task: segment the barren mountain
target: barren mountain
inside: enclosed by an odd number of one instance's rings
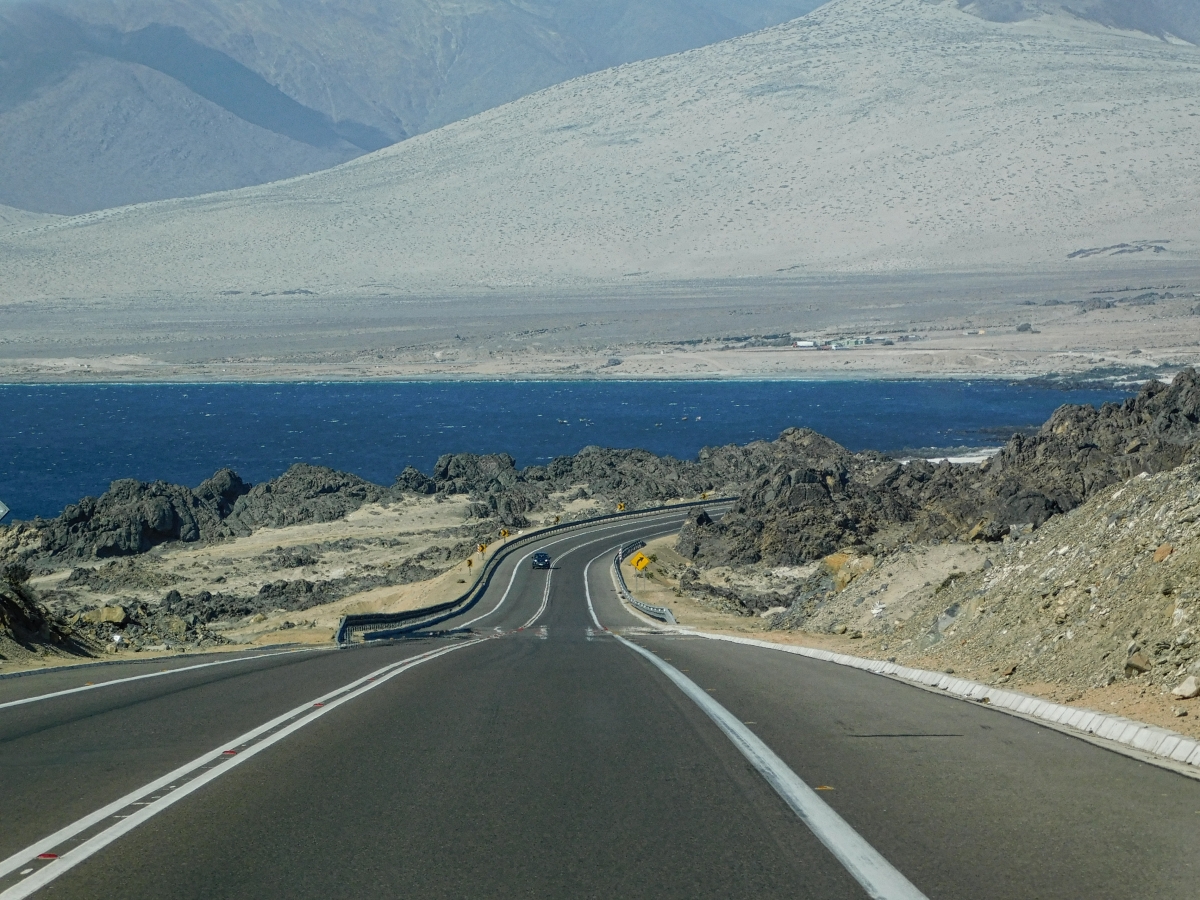
[[[321,173],[277,184],[84,216],[2,241],[4,298],[288,291],[385,295],[413,290],[832,272],[1048,269],[1195,260],[1200,250],[1200,157],[1200,50],[1191,44],[1111,27],[1062,11],[1014,22],[994,22],[964,11],[952,0],[837,0],[798,20],[698,50],[590,74]]]
[[[567,79],[609,66],[697,47],[804,14],[818,0],[642,0],[540,0],[534,3],[480,0],[465,4],[431,0],[297,0],[287,3],[184,0],[0,0],[0,170],[0,202],[34,210],[68,213],[246,186],[322,169]]]

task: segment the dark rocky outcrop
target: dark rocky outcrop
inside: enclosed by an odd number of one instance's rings
[[[1154,380],[1126,402],[1092,406],[1061,406],[1034,436],[1014,435],[996,457],[977,467],[914,461],[905,466],[874,452],[853,454],[828,439],[805,430],[788,430],[772,445],[777,461],[769,470],[751,481],[719,524],[698,513],[685,525],[676,550],[702,565],[795,564],[817,559],[842,547],[910,540],[999,540],[1015,527],[1038,527],[1054,516],[1073,509],[1103,488],[1142,473],[1164,472],[1195,456],[1200,434],[1200,377],[1191,369],[1181,372],[1169,387]]]
[[[39,602],[27,584],[29,570],[20,563],[11,563],[0,569],[0,658],[4,658],[13,649],[34,650],[38,648],[51,647],[61,652],[76,654],[86,653],[86,649],[79,645],[62,625]]]
[[[260,527],[275,527],[335,521],[369,503],[390,499],[391,491],[354,475],[319,466],[295,464],[277,479],[254,486],[239,497],[222,524],[222,532],[235,535],[245,535]]]
[[[739,495],[734,508],[719,524],[697,514],[685,524],[678,550],[700,564],[800,564],[847,546],[951,537],[997,541],[1015,526],[1034,527],[1074,507],[1104,487],[1143,472],[1164,472],[1189,458],[1200,434],[1200,377],[1187,369],[1168,387],[1154,381],[1123,404],[1061,407],[1035,435],[1014,435],[995,458],[978,467],[915,461],[906,466],[875,452],[854,453],[809,429],[788,429],[775,441],[703,449],[694,460],[680,460],[635,449],[584,448],[577,454],[519,470],[510,455],[447,454],[439,458],[430,476],[407,466],[390,488],[323,467],[298,464],[275,480],[250,487],[229,469],[220,471],[195,489],[160,482],[116,481],[101,498],[86,498],[67,508],[59,518],[6,529],[0,544],[9,557],[31,563],[138,554],[168,541],[218,540],[258,529],[337,520],[367,503],[395,500],[404,494],[470,496],[469,515],[520,529],[529,525],[532,512],[553,508],[557,500],[592,496],[609,509],[621,501],[630,509],[707,493]]]
[[[350,474],[318,466],[296,464],[277,479],[251,487],[230,469],[222,469],[194,489],[159,481],[147,483],[131,479],[115,480],[100,498],[88,497],[68,506],[57,519],[39,519],[7,529],[6,548],[13,557],[34,563],[136,555],[168,542],[214,541],[249,534],[257,528],[335,521],[367,503],[390,499],[396,492]]]
[[[249,489],[234,472],[226,469],[217,473],[194,490],[164,482],[145,483],[132,479],[114,481],[107,492],[99,498],[87,497],[67,507],[57,519],[35,521],[32,525],[43,533],[43,549],[49,556],[81,558],[122,556],[144,552],[159,544],[171,541],[190,542],[221,535],[221,522],[236,505],[236,501]]]

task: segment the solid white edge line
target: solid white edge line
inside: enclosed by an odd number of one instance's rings
[[[623,541],[591,559],[585,566],[584,573],[585,595],[587,599],[588,608],[596,625],[603,629],[596,618],[595,612],[591,602],[590,591],[588,587],[588,572],[592,564],[598,559],[620,548],[626,542]],[[562,554],[562,558],[579,549],[611,539],[612,535],[593,540],[574,547]],[[527,627],[538,619],[545,607],[545,601],[542,608],[538,613],[525,627]],[[656,532],[650,536],[652,538],[671,533],[675,528],[660,533]],[[549,587],[547,586],[546,598],[549,594]]]
[[[298,653],[330,650],[332,647],[316,647],[312,648],[297,648],[288,650],[209,662],[122,678],[48,693],[6,702],[0,702],[0,709],[8,708],[82,692],[87,692],[114,685],[192,671],[199,669]],[[143,660],[130,660],[129,664],[135,664]]]
[[[844,666],[888,678],[913,687],[956,699],[980,703],[985,700],[984,708],[1025,720],[1125,756],[1195,779],[1200,779],[1200,739],[1190,738],[1165,728],[1081,707],[1061,705],[1036,696],[972,681],[955,676],[837,652],[736,636],[711,633],[680,627],[678,634],[751,646],[798,655],[818,661]]]
[[[763,742],[740,721],[681,672],[651,652],[615,633],[609,632],[620,642],[655,665],[687,696],[707,714],[812,832],[874,900],[929,900],[832,809]],[[598,627],[603,628],[596,614],[590,591],[588,572],[592,563],[606,555],[607,551],[589,562],[584,572],[585,593],[589,612]]]
[[[617,640],[652,663],[713,720],[743,755],[787,803],[801,820],[830,851],[871,897],[877,900],[928,900],[925,896],[828,805],[760,739],[735,717],[678,670],[648,650],[614,633]]]
[[[410,663],[415,664],[428,658],[433,658],[441,654],[460,647],[473,645],[485,639],[481,638],[454,647],[419,655],[406,660],[391,664],[352,682],[349,684],[283,714],[251,731],[223,744],[221,749],[216,749],[178,768],[156,780],[132,792],[50,835],[27,848],[12,855],[7,859],[0,863],[0,877],[8,874],[23,865],[27,864],[40,853],[49,851],[71,837],[89,828],[141,798],[158,790],[190,772],[223,755],[225,748],[238,745],[276,727],[280,724],[304,712],[313,708],[313,704],[323,702],[330,698],[338,696],[373,678],[378,680],[381,674],[386,672],[390,669]],[[492,610],[472,620],[467,625],[486,617],[498,610],[505,601],[513,585],[520,563],[537,551],[531,551],[518,561],[518,565],[514,567],[513,574],[502,598]],[[0,894],[0,900],[7,900],[11,898],[28,896],[28,893],[16,894],[12,892],[37,877],[41,873],[35,873],[27,879]],[[70,853],[43,868],[40,872],[45,872],[52,869],[61,872],[66,871],[67,867],[59,865]],[[590,589],[587,593],[588,606],[593,619],[601,630],[605,630],[596,618],[590,595]],[[572,548],[567,553],[608,539],[600,538]],[[551,546],[565,541],[578,535],[572,535],[541,546]],[[181,797],[186,795],[178,792],[185,790],[181,788],[162,800],[167,800],[177,794]],[[121,822],[127,822],[135,818],[140,822],[144,818],[137,818],[142,813],[137,813]],[[587,589],[587,573],[594,558],[585,568],[585,589]],[[304,723],[323,713],[323,711],[305,718]],[[229,660],[201,665],[212,665],[241,660]],[[69,852],[73,854],[96,838],[94,837],[79,848]],[[239,756],[253,756],[252,748]],[[158,801],[146,807],[142,811],[148,810],[162,801]],[[223,771],[231,767],[228,763],[215,772]],[[605,551],[601,556],[614,551],[610,549]],[[339,703],[324,707],[328,709],[335,705],[341,705]],[[649,522],[658,517],[648,517]],[[149,674],[171,674],[167,672]],[[296,727],[300,727],[303,723],[296,723]],[[289,727],[288,734],[295,728]],[[263,742],[262,746],[267,746],[267,742]],[[110,829],[100,834],[107,834]],[[536,616],[531,622],[536,621]],[[613,549],[621,545],[617,544]],[[136,676],[142,678],[148,676]],[[269,741],[274,742],[274,738]],[[34,887],[31,891],[38,888]]]
[[[433,650],[392,663],[292,709],[245,733],[221,744],[218,748],[208,752],[74,822],[64,827],[0,862],[0,878],[36,859],[39,853],[48,852],[63,842],[95,825],[136,801],[164,787],[213,760],[221,757],[226,749],[245,743],[314,708],[314,704],[323,703],[355,689],[399,667],[416,663],[440,654],[441,650]],[[458,646],[472,645],[479,641],[472,641]],[[10,895],[5,891],[0,898],[6,898]]]
[[[664,621],[652,619],[627,602],[620,592],[617,582],[617,576],[615,565],[609,567],[610,577],[621,608],[644,623],[658,630],[674,628]]]

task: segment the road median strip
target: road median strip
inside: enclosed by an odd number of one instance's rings
[[[16,900],[27,897],[147,820],[301,728],[411,668],[454,651],[483,642],[491,638],[475,638],[392,663],[292,709],[194,759],[180,767],[0,861],[0,900]]]

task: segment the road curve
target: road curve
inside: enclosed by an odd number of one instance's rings
[[[676,529],[683,513],[598,526],[553,539],[554,569],[534,571],[522,552],[505,561],[483,600],[467,613],[438,627],[458,631],[347,650],[268,656],[130,681],[0,709],[0,898],[17,897],[506,897],[899,897],[902,886],[929,898],[1193,897],[1197,883],[1200,783],[1003,714],[858,671],[774,651],[661,632],[623,607],[612,588],[608,564],[618,544]],[[819,818],[804,818],[729,735],[740,727],[873,854],[897,879],[872,884],[822,837]],[[59,673],[0,683],[0,703],[70,688],[71,675]],[[30,860],[57,831],[54,859]],[[712,709],[730,718],[723,731]],[[93,669],[75,680],[101,680]]]

